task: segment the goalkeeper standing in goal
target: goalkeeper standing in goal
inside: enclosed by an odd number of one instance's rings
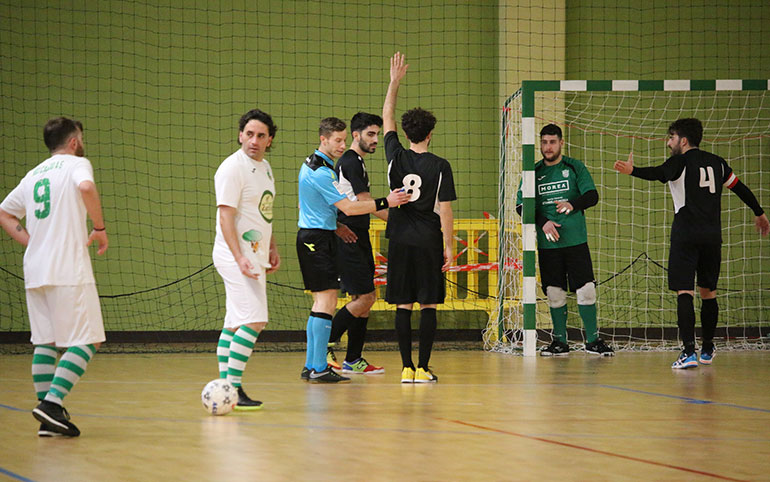
[[[215,241],[212,255],[215,267],[224,281],[226,294],[226,314],[217,349],[220,378],[225,378],[237,388],[239,400],[234,410],[249,411],[261,409],[262,403],[246,396],[241,384],[243,372],[259,335],[268,322],[266,286],[266,274],[275,272],[280,267],[280,258],[272,233],[273,208],[275,185],[271,166],[264,157],[271,146],[277,129],[270,115],[258,109],[252,109],[240,118],[238,140],[242,147],[221,163],[214,176],[217,208]]]
[[[595,281],[587,238],[587,233],[584,210],[598,204],[598,194],[592,178],[584,164],[578,160],[562,155],[561,150],[564,144],[561,128],[552,123],[542,128],[540,135],[540,148],[543,159],[535,164],[536,195],[535,200],[538,254],[542,287],[547,297],[553,324],[554,339],[550,345],[541,350],[540,356],[567,356],[570,350],[567,340],[567,289],[576,293],[579,313],[585,329],[585,349],[587,353],[603,356],[613,356],[615,351],[598,336]],[[522,214],[522,194],[521,185],[517,194],[517,213]]]
[[[700,363],[710,365],[715,355],[713,339],[718,320],[718,307],[716,292],[721,260],[721,194],[724,186],[730,189],[755,213],[755,225],[761,236],[766,236],[770,230],[770,224],[754,194],[736,176],[723,158],[699,149],[703,134],[703,126],[697,118],[678,119],[669,126],[667,143],[672,155],[660,166],[640,168],[633,166],[633,154],[629,155],[628,161],[617,161],[614,167],[618,172],[643,179],[667,182],[673,198],[675,214],[671,231],[668,273],[669,289],[677,292],[677,319],[683,350],[672,365],[672,369],[685,369],[699,366],[695,350],[694,281],[697,272],[697,283],[702,301],[701,311],[702,341]]]
[[[87,246],[96,241],[100,256],[108,249],[108,241],[99,196],[94,180],[92,164],[84,157],[83,128],[81,122],[62,117],[49,120],[44,128],[44,141],[52,156],[29,172],[0,204],[0,224],[13,239],[26,247],[24,255],[24,278],[31,331],[31,341],[34,346],[32,365],[33,385],[40,401],[32,414],[41,424],[37,434],[42,437],[61,435],[75,437],[80,434],[63,405],[63,400],[82,376],[105,336],[100,305]],[[56,365],[57,347],[66,349]],[[92,219],[92,231],[87,231],[86,214]],[[26,229],[19,221],[26,216]]]

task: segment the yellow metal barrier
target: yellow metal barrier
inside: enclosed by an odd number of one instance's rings
[[[498,272],[496,268],[490,269],[489,263],[496,263],[498,259],[498,219],[454,219],[455,236],[459,238],[455,243],[455,256],[462,252],[461,256],[454,262],[452,270],[445,273],[447,292],[445,303],[438,306],[438,310],[482,310],[489,313],[493,310],[498,287]],[[378,219],[372,219],[369,233],[376,266],[385,264],[383,258],[387,256],[385,232],[386,223]],[[393,305],[389,305],[382,298],[385,290],[377,286],[378,298],[371,310],[382,311],[393,309]],[[340,308],[350,301],[350,297],[340,297],[336,308]],[[384,281],[385,275],[378,279]],[[463,263],[458,266],[458,260]]]

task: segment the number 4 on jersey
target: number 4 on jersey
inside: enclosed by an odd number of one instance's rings
[[[714,194],[716,191],[713,168],[710,166],[705,167],[707,168],[701,167],[699,168],[700,172],[700,181],[699,186],[704,188],[708,188],[710,193]]]

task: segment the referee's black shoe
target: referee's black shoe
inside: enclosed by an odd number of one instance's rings
[[[234,410],[239,411],[251,411],[260,410],[262,407],[262,402],[250,399],[245,393],[242,386],[237,387],[238,397],[238,402],[234,409]]]
[[[555,339],[548,347],[543,348],[540,352],[540,356],[565,356],[569,354],[570,349],[568,344]]]
[[[55,403],[44,400],[32,411],[34,417],[46,427],[48,431],[71,437],[76,437],[80,435],[80,430],[74,424],[69,421],[70,417],[65,408]]]

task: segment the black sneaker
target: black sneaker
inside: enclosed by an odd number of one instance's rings
[[[38,432],[38,436],[41,437],[59,437],[64,436],[60,433],[58,433],[49,428],[47,424],[43,423],[41,423]]]
[[[585,347],[585,351],[588,353],[603,356],[614,356],[614,349],[603,341],[602,338],[597,338],[594,342],[586,343]]]
[[[65,408],[55,403],[44,400],[32,411],[33,416],[44,425],[45,425],[48,431],[67,436],[76,437],[80,435],[80,431],[74,424],[70,422],[70,416]]]
[[[351,379],[340,375],[333,370],[328,364],[326,369],[320,372],[315,371],[314,369],[310,371],[309,378],[309,382],[314,383],[350,383]]]
[[[304,366],[301,372],[301,376],[300,376],[302,380],[307,381],[309,380],[310,373],[311,371],[309,368],[305,367]]]
[[[242,386],[237,387],[238,397],[238,402],[234,409],[234,410],[239,411],[253,411],[258,410],[262,408],[262,402],[250,399],[245,393]]]
[[[568,344],[558,340],[554,340],[548,347],[543,348],[540,352],[540,356],[565,356],[569,354],[570,349]]]

